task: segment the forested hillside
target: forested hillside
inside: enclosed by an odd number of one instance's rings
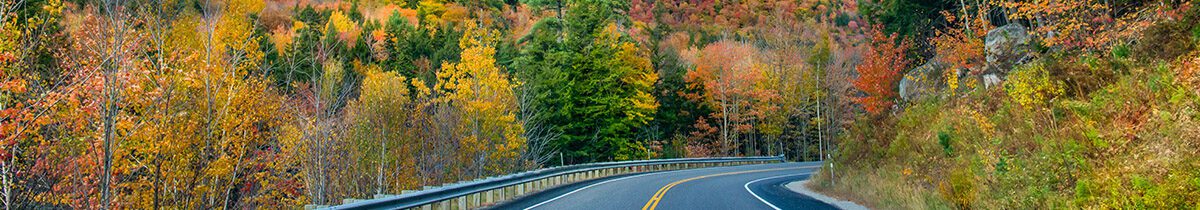
[[[0,199],[5,208],[127,208],[131,209],[294,208],[305,205],[341,204],[343,198],[361,198],[561,164],[682,157],[785,155],[792,160],[816,160],[858,115],[853,80],[864,37],[871,30],[856,12],[858,3],[832,1],[576,0],[3,0],[0,4]]]
[[[133,209],[296,208],[306,205],[337,205],[347,198],[364,198],[558,165],[658,158],[783,155],[794,162],[830,159],[812,183],[814,189],[881,209],[1196,208],[1200,197],[1200,75],[1200,2],[1193,0],[1040,1],[948,0],[179,0],[0,0],[0,205],[17,209]]]
[[[1200,66],[1200,2],[1187,0],[1177,1],[924,1],[886,0],[859,3],[858,16],[879,27],[862,56],[854,86],[863,90],[865,111],[838,137],[833,169],[817,175],[811,187],[879,209],[1194,209],[1200,207],[1200,84],[1196,73]]]

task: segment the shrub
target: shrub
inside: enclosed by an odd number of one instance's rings
[[[938,138],[938,142],[941,146],[946,156],[949,157],[953,155],[953,151],[954,151],[951,144],[951,134],[944,130],[938,132],[937,136]]]
[[[1084,97],[1096,90],[1104,87],[1112,83],[1118,75],[1125,74],[1128,68],[1124,59],[1093,55],[1086,55],[1070,60],[1062,60],[1054,62],[1047,62],[1046,67],[1047,71],[1051,73],[1052,80],[1063,81],[1064,95],[1074,97]],[[1118,49],[1114,48],[1114,54],[1120,54]]]
[[[1036,105],[1042,105],[1064,93],[1062,81],[1053,81],[1050,77],[1043,63],[1039,62],[1034,62],[1019,67],[1009,76],[1004,88],[1007,94],[1011,99],[1027,109],[1031,108]]]
[[[1169,60],[1192,51],[1195,47],[1194,41],[1200,40],[1200,6],[1194,6],[1187,11],[1183,12],[1184,16],[1173,21],[1165,21],[1157,23],[1143,31],[1143,38],[1139,42],[1135,50],[1135,54],[1143,58]]]
[[[970,209],[975,201],[976,197],[975,193],[976,189],[975,182],[975,177],[972,171],[967,167],[960,166],[955,168],[950,172],[948,184],[943,183],[939,188],[942,195],[959,209]]]

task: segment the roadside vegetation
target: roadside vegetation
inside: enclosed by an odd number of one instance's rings
[[[15,209],[230,209],[253,208],[277,209],[337,205],[349,198],[370,198],[556,165],[658,158],[783,155],[794,161],[818,160],[854,117],[852,78],[860,36],[868,29],[843,11],[856,8],[853,1],[583,0],[0,0],[0,207]]]
[[[1054,1],[1050,4],[946,1],[954,7],[937,8],[945,22],[915,26],[903,10],[923,6],[910,1],[881,1],[862,8],[873,8],[880,12],[863,14],[904,37],[893,42],[918,42],[905,59],[946,64],[938,85],[927,94],[911,98],[893,97],[897,104],[892,110],[860,116],[838,140],[832,178],[827,167],[810,186],[823,192],[882,209],[1200,209],[1200,124],[1200,50],[1200,9],[1195,1]],[[1029,44],[1024,54],[1011,49],[994,51],[993,35],[979,32],[1001,27],[997,23],[1029,26]],[[930,34],[901,30],[912,26],[937,31]],[[1005,53],[1025,58],[1006,66]],[[991,84],[987,75],[996,75],[1004,81]],[[907,76],[923,68],[911,65]],[[871,50],[886,49],[875,43]],[[859,66],[859,71],[876,71]]]

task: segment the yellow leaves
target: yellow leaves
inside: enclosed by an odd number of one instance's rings
[[[432,94],[432,90],[428,87],[424,81],[418,78],[412,78],[410,81],[410,85],[416,88],[412,92],[419,96],[427,96]]]
[[[228,0],[226,3],[227,8],[226,9],[227,14],[242,16],[251,14],[255,14],[263,10],[266,4],[266,1],[258,0]]]
[[[292,43],[295,35],[294,31],[290,31],[280,28],[271,33],[270,37],[270,41],[274,44],[276,49],[286,49],[290,48]]]
[[[620,76],[620,80],[626,85],[630,86],[636,90],[652,90],[659,77],[656,71],[654,71],[649,59],[646,58],[646,52],[639,48],[635,44],[628,42],[621,43],[613,43],[617,48],[617,54],[615,58],[628,63],[627,69]],[[632,96],[626,99],[633,105],[631,109],[625,110],[626,118],[630,120],[636,120],[640,123],[647,123],[654,118],[648,113],[653,113],[659,106],[656,98],[647,91],[636,91]],[[610,34],[615,32],[615,26],[611,25],[606,30],[605,36],[613,35],[618,36],[620,34]]]
[[[418,3],[417,12],[419,14],[425,14],[424,19],[426,21],[419,24],[423,26],[432,31],[436,31],[439,26],[446,22],[442,19],[441,15],[446,12],[447,9],[445,3],[441,0],[422,0]]]
[[[378,66],[371,66],[371,70],[367,71],[366,77],[363,81],[362,88],[362,92],[359,100],[365,105],[386,106],[392,106],[396,107],[408,103],[409,97],[409,91],[406,84],[407,78],[404,77],[393,71],[385,72],[380,72]]]
[[[486,28],[479,25],[472,21],[465,24],[464,34],[462,38],[460,38],[459,43],[460,48],[467,49],[475,47],[494,48],[495,43],[499,42],[500,32],[494,29]],[[490,54],[485,56],[492,56]]]
[[[296,32],[294,31],[299,31],[304,29],[307,28],[307,24],[305,24],[305,22],[297,20],[293,22],[291,30],[291,31]]]
[[[1097,0],[1085,0],[1081,1],[1049,1],[1015,2],[999,3],[1001,7],[1015,11],[1009,14],[1009,19],[1020,20],[1031,20],[1037,22],[1032,27],[1035,35],[1042,39],[1048,46],[1083,47],[1094,47],[1109,42],[1111,37],[1103,36],[1110,30],[1105,20],[1109,19],[1108,15],[1108,4]]]
[[[620,46],[617,46],[620,42],[621,35],[618,26],[614,23],[609,23],[596,35],[595,39],[596,45],[603,45],[614,48],[618,48]]]
[[[249,15],[253,14],[262,9],[261,1],[256,4],[242,1],[254,1],[252,0],[234,0],[228,3],[239,4],[227,6],[225,12],[215,23],[205,22],[199,28],[202,34],[212,35],[213,40],[199,38],[214,47],[204,56],[211,59],[204,61],[216,66],[233,65],[236,75],[243,75],[256,68],[265,55],[259,48],[259,40],[253,37],[254,29]],[[215,70],[226,71],[223,67]],[[223,65],[216,65],[218,62]],[[210,58],[220,58],[219,60]],[[231,54],[228,50],[232,50]]]
[[[338,100],[338,96],[341,92],[341,86],[345,73],[345,69],[342,62],[337,59],[331,59],[322,63],[322,68],[321,77],[317,84],[315,84],[319,89],[319,96],[322,101],[321,103],[334,104]]]
[[[436,73],[438,80],[435,88],[439,91],[445,91],[442,98],[437,99],[438,103],[446,103],[459,109],[462,116],[456,124],[455,130],[466,135],[461,141],[465,148],[458,157],[468,162],[479,154],[486,154],[490,160],[505,161],[514,159],[524,146],[522,134],[524,130],[516,118],[517,104],[513,90],[516,86],[496,64],[494,46],[498,39],[499,32],[491,29],[480,28],[473,23],[467,23],[464,35],[459,41],[463,49],[460,63],[447,63]],[[486,165],[489,170],[497,171],[501,169],[514,167],[507,165]]]
[[[61,17],[64,6],[61,0],[50,0],[46,1],[46,5],[43,5],[41,9],[46,12],[45,14],[47,15],[46,20],[47,23],[54,23],[58,22],[57,17]]]
[[[1012,99],[1025,108],[1030,109],[1035,105],[1040,105],[1064,93],[1063,85],[1061,81],[1053,81],[1042,63],[1036,63],[1027,64],[1013,71],[1004,85],[1006,92]]]
[[[360,36],[362,31],[358,26],[358,24],[351,20],[340,10],[334,10],[330,16],[328,22],[323,31],[330,32],[336,32],[341,40],[346,43],[355,43]]]
[[[945,81],[951,94],[955,93],[959,88],[959,74],[957,69],[948,69],[944,72],[945,76],[944,77],[946,81]]]

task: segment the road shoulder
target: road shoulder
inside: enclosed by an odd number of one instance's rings
[[[849,210],[869,210],[866,207],[849,201],[841,200],[836,199],[813,191],[807,188],[806,185],[810,180],[803,180],[789,183],[785,185],[786,188],[795,192],[805,195],[822,202],[827,203],[836,207],[840,209]]]

